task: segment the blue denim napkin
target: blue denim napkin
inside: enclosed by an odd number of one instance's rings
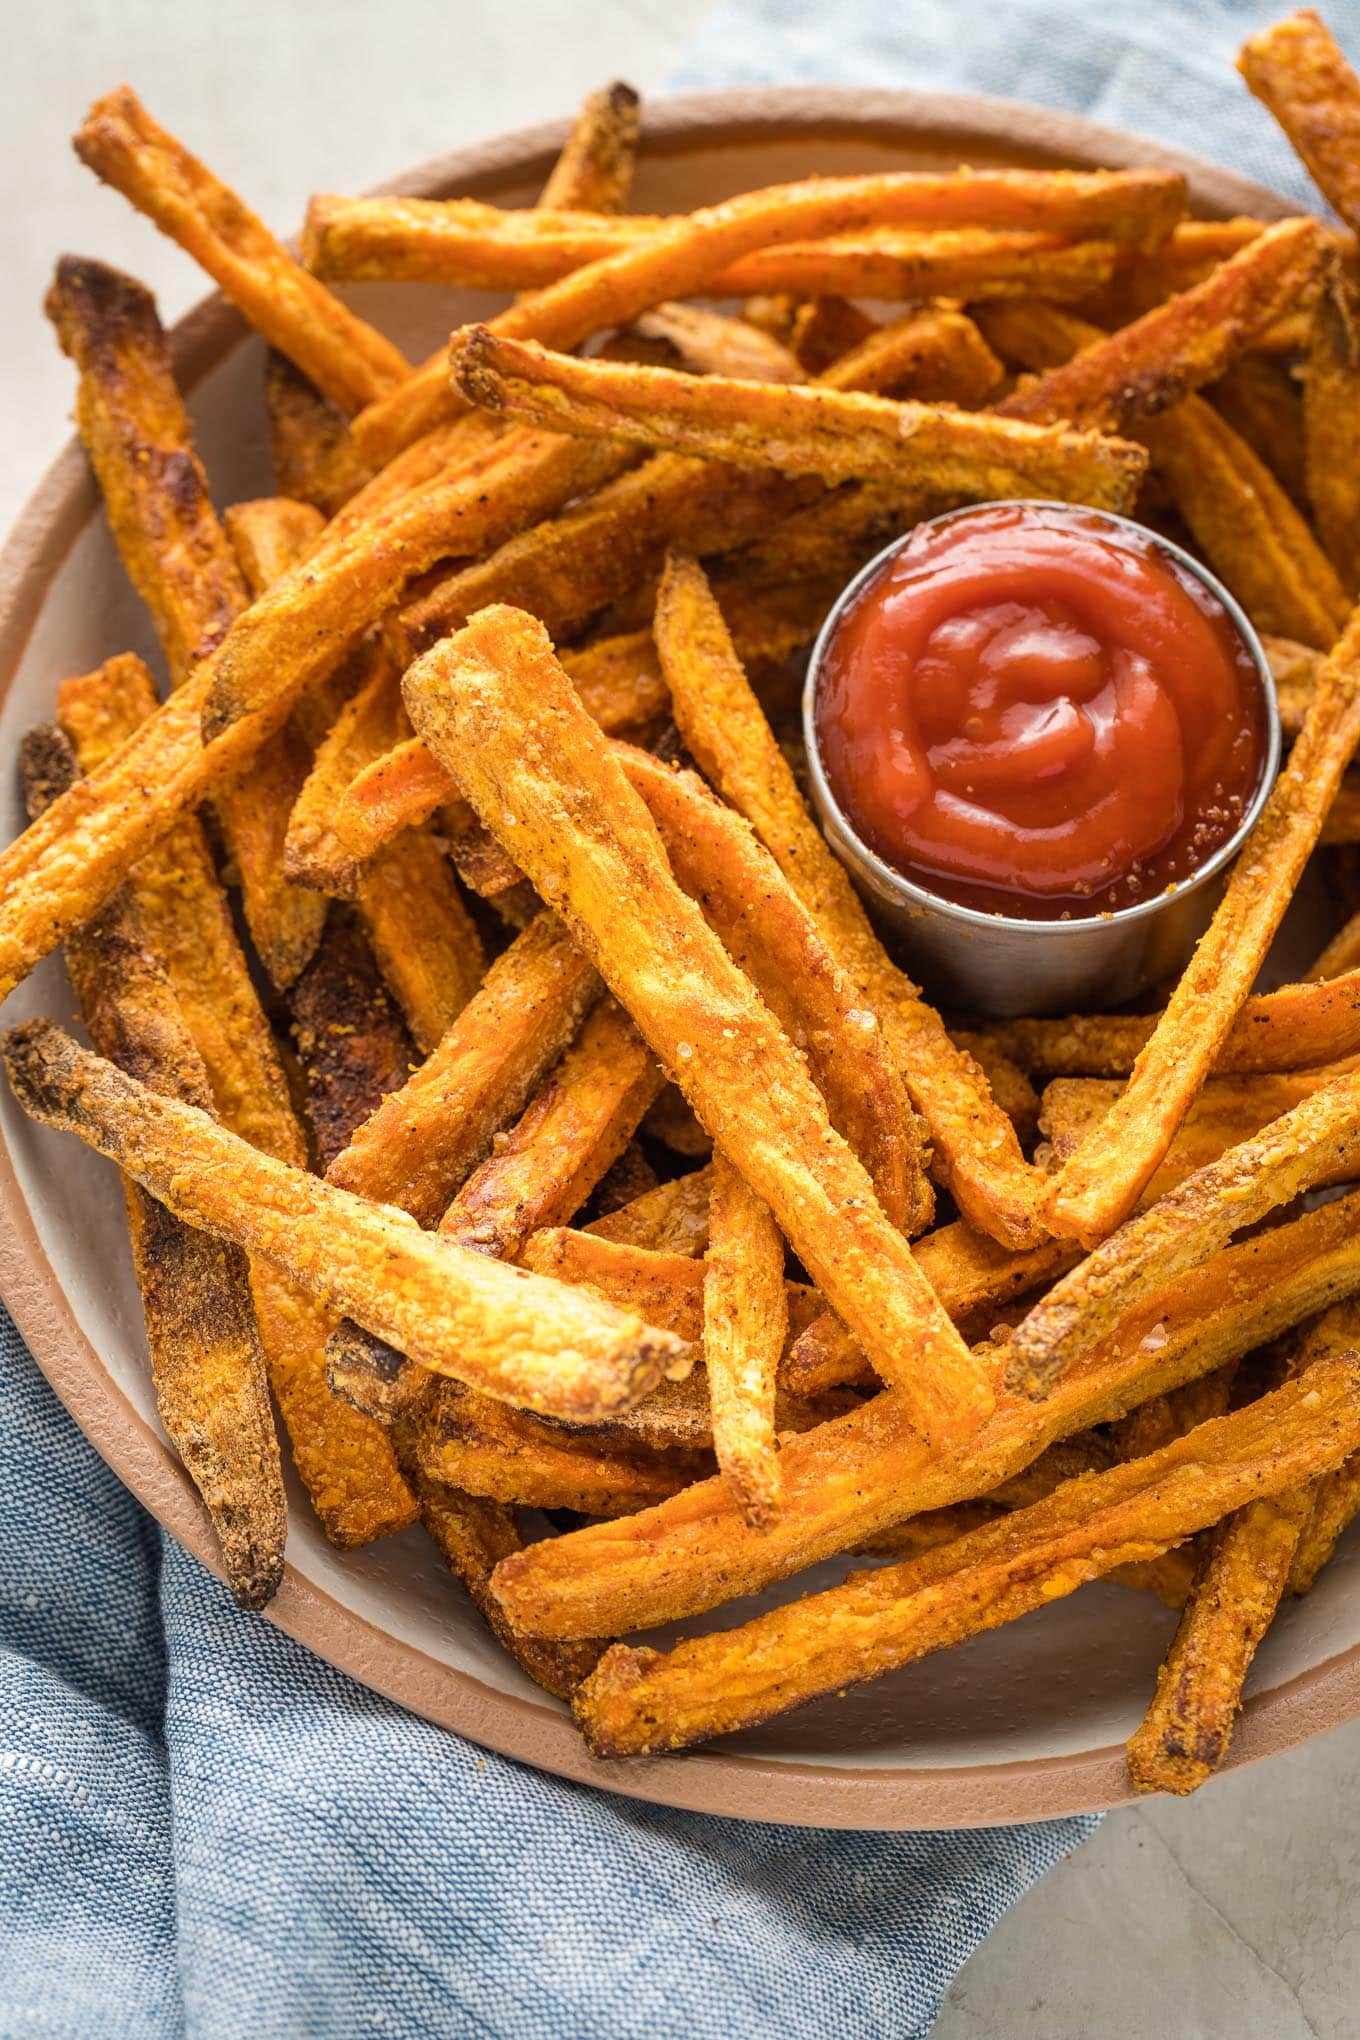
[[[926,2035],[954,1973],[1004,1910],[1093,1826],[1081,1820],[966,1833],[884,1836],[796,1830],[654,1810],[537,1774],[411,1717],[319,1662],[264,1621],[241,1614],[218,1584],[139,1509],[64,1414],[0,1311],[0,2036],[253,2038],[487,2034],[514,2040],[862,2040]],[[679,84],[822,80],[976,89],[1063,107],[1168,140],[1309,199],[1293,158],[1230,70],[1241,37],[1278,9],[1144,0],[1138,8],[1012,0],[1003,11],[972,0],[836,0],[835,6],[740,0],[709,19]],[[1329,16],[1351,48],[1360,48],[1360,0],[1340,0]]]

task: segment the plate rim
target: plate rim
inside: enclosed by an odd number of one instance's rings
[[[1136,1799],[1125,1777],[1122,1743],[1052,1756],[969,1766],[888,1768],[778,1761],[713,1746],[678,1756],[601,1763],[589,1756],[558,1701],[507,1694],[469,1672],[446,1666],[334,1600],[290,1565],[267,1617],[329,1664],[435,1724],[539,1769],[633,1799],[682,1810],[793,1826],[895,1830],[988,1826],[1103,1810]],[[798,86],[737,88],[646,99],[643,155],[678,155],[725,143],[846,134],[900,141],[913,138],[1045,163],[1170,167],[1187,175],[1196,211],[1211,217],[1243,212],[1282,218],[1299,210],[1280,194],[1181,152],[1071,114],[982,95]],[[42,1372],[85,1435],[134,1497],[217,1577],[222,1576],[208,1517],[171,1449],[118,1388],[81,1326],[36,1231],[5,1137],[0,1131],[0,1292]],[[0,551],[0,702],[6,697],[52,582],[100,503],[79,442],[72,437],[41,479]],[[1359,1643],[1246,1702],[1223,1774],[1296,1747],[1360,1713]],[[424,162],[374,188],[407,196],[480,191],[545,174],[570,129],[567,118],[520,128]],[[249,335],[249,326],[218,293],[211,293],[176,324],[170,335],[178,376],[188,390]]]

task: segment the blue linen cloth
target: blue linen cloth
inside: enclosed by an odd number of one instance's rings
[[[656,1810],[540,1775],[415,1719],[321,1663],[266,1622],[240,1613],[217,1582],[158,1529],[97,1457],[47,1388],[8,1319],[0,1311],[0,2036],[211,2040],[489,2035],[508,2040],[814,2040],[926,2035],[954,1973],[1003,1911],[1095,1825],[1083,1819],[966,1833],[883,1836],[783,1828]],[[1292,155],[1231,73],[1239,40],[1278,9],[1146,0],[1138,7],[1014,0],[1002,11],[971,0],[836,0],[835,6],[739,0],[709,18],[678,84],[821,80],[974,89],[1071,109],[1175,143],[1310,200]],[[1329,15],[1352,49],[1360,48],[1360,0],[1342,0]]]

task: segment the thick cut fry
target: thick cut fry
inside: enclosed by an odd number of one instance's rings
[[[745,1523],[759,1530],[779,1515],[781,1494],[776,1436],[776,1379],[788,1329],[783,1242],[768,1208],[720,1153],[713,1161],[709,1246],[703,1275],[704,1355],[711,1404],[713,1443],[720,1470],[739,1499]]]
[[[587,1288],[689,1341],[702,1337],[705,1266],[701,1258],[687,1251],[687,1241],[672,1249],[655,1249],[619,1240],[595,1232],[562,1226],[544,1228],[527,1240],[522,1251],[523,1264],[540,1273]],[[796,1339],[822,1308],[819,1293],[802,1283],[786,1283],[787,1333]]]
[[[500,339],[486,326],[470,326],[455,335],[450,348],[451,372],[460,391],[473,403],[551,431],[636,440],[640,445],[796,475],[815,475],[832,484],[861,478],[982,499],[1036,494],[1117,511],[1129,509],[1147,462],[1131,444],[1050,424],[1017,428],[1011,421],[817,386],[758,383],[554,354],[532,343]]]
[[[1322,19],[1313,10],[1302,10],[1276,23],[1249,40],[1238,55],[1238,67],[1250,90],[1275,116],[1328,202],[1352,228],[1360,227],[1360,82]]]
[[[495,1135],[522,1111],[539,1082],[564,1050],[599,993],[599,980],[564,929],[548,914],[540,914],[493,965],[476,994],[432,1054],[356,1133],[348,1148],[330,1165],[329,1180],[350,1192],[401,1207],[426,1226],[435,1224],[457,1190],[489,1151]]]
[[[78,366],[77,422],[103,493],[113,534],[132,583],[147,603],[175,686],[215,648],[250,600],[230,539],[215,514],[153,298],[141,285],[104,265],[64,258],[45,302],[63,348]],[[324,915],[316,900],[287,883],[279,870],[277,852],[284,821],[306,767],[302,738],[291,728],[281,733],[247,780],[223,789],[217,804],[226,845],[238,876],[248,925],[265,968],[280,987],[290,983],[315,949]]]
[[[969,406],[983,402],[999,385],[1005,371],[972,319],[950,306],[927,306],[874,329],[865,339],[828,365],[821,379],[829,388],[950,401]]]
[[[1217,1075],[1291,1071],[1341,1061],[1360,1050],[1360,969],[1317,982],[1283,986],[1273,993],[1254,995],[1243,1002],[1214,1060]],[[1078,1015],[1059,1019],[1020,1019],[990,1023],[986,1034],[960,1036],[984,1053],[1000,1052],[1040,1081],[1064,1075],[1103,1077],[1128,1075],[1157,1029],[1157,1016]]]
[[[1170,408],[1204,384],[1212,381],[1282,313],[1293,310],[1318,284],[1324,232],[1315,220],[1286,220],[1266,230],[1197,285],[1006,398],[998,408],[1003,415],[1033,421],[1062,419],[1075,426],[1124,432]],[[992,327],[984,320],[984,331],[995,346]]]
[[[679,728],[706,776],[746,819],[816,920],[838,962],[884,1029],[888,1049],[933,1137],[940,1172],[970,1222],[1016,1247],[1033,1242],[1039,1185],[1020,1153],[1013,1129],[992,1099],[980,1069],[952,1044],[941,1022],[887,958],[844,871],[807,814],[803,797],[746,680],[702,569],[691,560],[672,555],[659,593],[655,632]]]
[[[869,298],[886,302],[917,302],[938,297],[978,302],[1033,292],[1060,301],[1083,300],[1112,281],[1121,250],[1110,240],[1073,240],[1039,231],[963,228],[935,233],[880,229],[753,252],[714,277],[711,288],[727,296],[788,291],[796,296]]]
[[[613,447],[583,449],[555,436],[525,433],[505,435],[494,459],[470,474],[457,467],[448,479],[396,499],[334,540],[328,534],[308,560],[256,603],[226,636],[216,657],[204,717],[204,735],[209,739],[292,688],[299,690],[337,660],[349,643],[393,601],[406,581],[448,556],[480,551],[554,511],[573,494],[616,472],[623,459]]]
[[[1304,381],[1304,430],[1306,486],[1320,535],[1347,589],[1360,590],[1360,286],[1353,268],[1335,272],[1314,307]]]
[[[1267,633],[1260,638],[1275,682],[1277,702],[1283,734],[1291,742],[1300,733],[1322,663],[1321,655],[1313,648]]]
[[[1223,900],[1134,1068],[1128,1087],[1106,1119],[1058,1172],[1047,1211],[1053,1230],[1091,1244],[1100,1240],[1129,1214],[1217,1057],[1272,940],[1360,734],[1360,618],[1358,611],[1322,670],[1305,726],[1255,828],[1232,870]]]
[[[702,1256],[707,1246],[711,1177],[707,1166],[661,1183],[620,1208],[592,1221],[584,1229],[587,1233],[615,1243],[692,1257]]]
[[[525,1547],[510,1508],[485,1498],[475,1498],[425,1475],[412,1455],[403,1467],[420,1503],[422,1523],[453,1573],[503,1646],[541,1687],[561,1698],[567,1698],[597,1662],[604,1644],[586,1641],[562,1645],[522,1636],[510,1626],[490,1589],[490,1575],[499,1560]]]
[[[584,1438],[564,1427],[550,1427],[486,1399],[444,1391],[422,1421],[417,1444],[420,1465],[429,1476],[452,1483],[476,1495],[544,1509],[568,1509],[603,1518],[626,1515],[676,1493],[712,1467],[711,1459],[679,1454],[677,1461],[632,1449],[622,1439],[603,1443],[595,1431]]]
[[[207,1070],[215,1107],[228,1128],[270,1156],[301,1167],[307,1152],[276,1045],[258,1001],[200,825],[188,817],[168,841],[138,863],[129,881],[147,937],[167,970],[183,1016]],[[251,1268],[251,1283],[270,1380],[283,1415],[294,1459],[328,1539],[346,1548],[389,1533],[411,1522],[415,1507],[381,1430],[331,1398],[325,1376],[326,1315],[273,1269],[257,1262]],[[154,697],[145,670],[133,662],[112,690],[97,675],[64,684],[60,694],[61,715],[80,757],[95,762],[124,740],[135,751],[138,725]]]
[[[279,494],[315,508],[325,519],[332,518],[364,486],[369,474],[355,447],[344,412],[331,403],[286,356],[271,348],[268,356],[265,377],[265,403],[269,452]]]
[[[401,1211],[368,1202],[257,1152],[195,1108],[155,1095],[80,1048],[50,1022],[34,1021],[5,1038],[6,1068],[17,1099],[39,1121],[71,1131],[124,1168],[186,1222],[231,1239],[268,1262],[328,1307],[344,1311],[436,1372],[448,1373],[491,1395],[570,1420],[589,1420],[636,1401],[666,1368],[683,1368],[687,1357],[682,1343],[584,1294],[513,1269],[426,1233]]]
[[[941,1459],[914,1432],[898,1396],[888,1393],[782,1446],[784,1512],[763,1534],[748,1532],[725,1482],[709,1481],[625,1524],[576,1531],[510,1561],[498,1571],[494,1585],[512,1619],[537,1633],[560,1635],[619,1633],[680,1619],[752,1592],[866,1541],[907,1517],[984,1494],[1029,1466],[1049,1445],[1235,1359],[1360,1286],[1359,1197],[1353,1195],[1221,1252],[1137,1309],[1102,1350],[1040,1403],[1003,1394],[982,1433],[958,1452]]]
[[[733,1630],[682,1644],[668,1653],[612,1647],[574,1698],[574,1712],[594,1754],[617,1756],[683,1746],[754,1723],[816,1696],[877,1675],[1020,1616],[1125,1563],[1148,1560],[1244,1503],[1336,1465],[1360,1438],[1360,1361],[1354,1353],[1319,1361],[1299,1379],[1233,1415],[1202,1427],[1150,1457],[1064,1484],[1046,1499],[903,1565],[854,1575],[840,1587],[814,1594]]]
[[[134,1270],[141,1296],[158,1413],[213,1522],[228,1583],[243,1606],[261,1607],[272,1597],[282,1578],[287,1505],[261,1347],[251,1303],[247,1262],[238,1248],[185,1226],[130,1179],[124,1183]],[[97,1049],[148,1086],[211,1110],[208,1076],[183,1020],[168,978],[145,945],[132,894],[124,887],[67,943],[66,960],[83,1018]],[[79,773],[74,754],[62,732],[50,726],[30,733],[20,752],[29,813],[40,813]]]
[[[359,883],[358,906],[384,978],[402,1010],[413,1038],[423,1052],[432,1053],[476,991],[484,976],[484,953],[480,938],[444,856],[429,830],[416,830],[387,846],[370,860]]]
[[[415,1050],[396,1007],[386,990],[356,912],[341,903],[332,904],[318,953],[293,988],[290,1001],[293,1036],[306,1081],[308,1113],[322,1171],[347,1145],[354,1129],[371,1115],[383,1097],[406,1082]]]
[[[253,499],[229,506],[222,521],[252,598],[259,596],[313,548],[325,527],[322,513],[309,504],[287,496]]]
[[[120,87],[92,105],[74,139],[76,154],[104,182],[115,188],[199,263],[250,322],[347,413],[355,411],[402,382],[409,372],[404,357],[389,340],[358,318],[294,261],[243,202],[151,118],[128,87]]]
[[[1273,1210],[1321,1182],[1353,1175],[1360,1148],[1360,1073],[1347,1073],[1333,1079],[1255,1136],[1191,1176],[1140,1216],[1129,1220],[1055,1286],[1016,1329],[1011,1338],[1011,1386],[1041,1396],[1101,1340],[1140,1298],[1225,1244],[1238,1229],[1261,1222]]]
[[[510,838],[531,880],[571,925],[714,1140],[741,1169],[834,1307],[859,1334],[874,1366],[895,1381],[922,1427],[938,1438],[968,1435],[989,1409],[991,1388],[935,1301],[903,1240],[878,1206],[868,1174],[833,1129],[806,1069],[771,1015],[673,879],[654,825],[558,666],[542,628],[518,612],[496,608],[427,656],[405,676],[404,693],[419,735],[464,776],[465,790],[500,841]]]
[[[679,885],[698,903],[729,954],[755,985],[793,1042],[804,1052],[833,1124],[866,1166],[885,1211],[911,1236],[924,1230],[933,1216],[933,1197],[925,1174],[927,1147],[875,1017],[859,1005],[857,989],[840,967],[808,910],[743,819],[719,802],[695,774],[673,770],[622,744],[614,752],[629,782],[646,802]]]

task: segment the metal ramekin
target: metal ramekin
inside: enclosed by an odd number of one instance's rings
[[[949,512],[886,546],[845,588],[823,624],[809,662],[803,701],[804,732],[813,797],[825,834],[884,930],[931,997],[958,1008],[998,1016],[1114,1007],[1184,965],[1222,897],[1227,867],[1254,826],[1280,768],[1281,730],[1273,678],[1258,636],[1240,606],[1214,575],[1182,549],[1129,519],[1105,512],[1082,512],[1114,530],[1132,532],[1197,579],[1223,607],[1247,646],[1261,682],[1266,712],[1265,752],[1260,784],[1236,832],[1191,877],[1153,899],[1088,919],[1034,920],[983,912],[935,895],[891,867],[862,840],[840,807],[823,770],[815,723],[816,690],[827,645],[844,612],[862,590],[919,531],[954,521],[990,504]],[[1024,506],[1071,511],[1076,505],[1025,500]]]

